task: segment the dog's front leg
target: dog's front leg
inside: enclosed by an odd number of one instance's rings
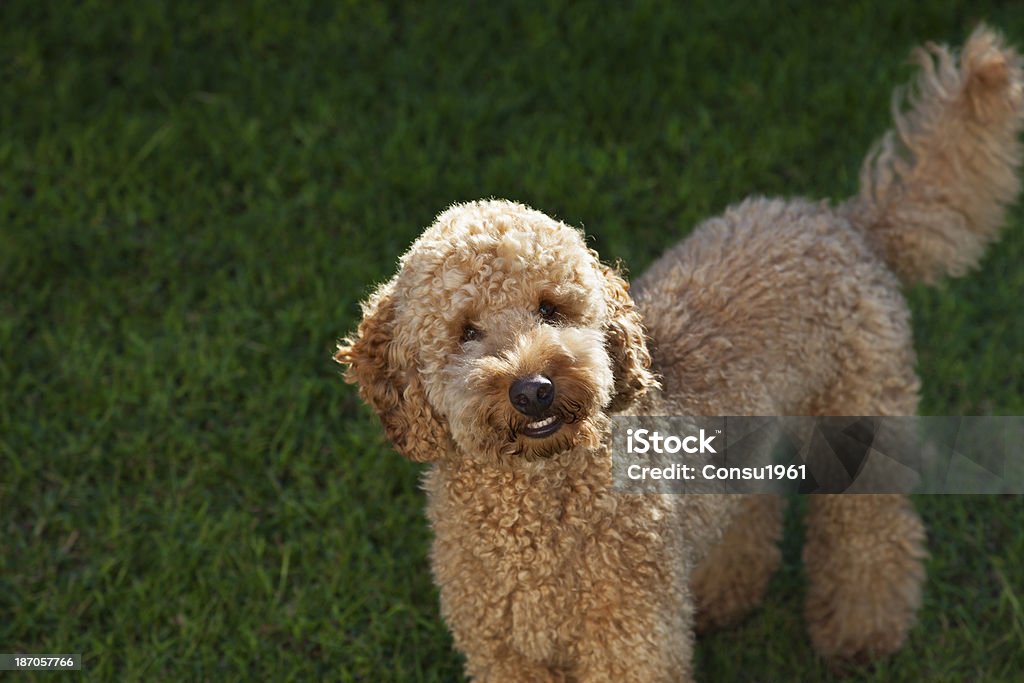
[[[602,552],[589,554],[592,581],[582,597],[584,618],[580,626],[574,679],[582,683],[605,681],[648,683],[691,681],[694,640],[694,604],[688,583],[691,564],[687,555],[663,537],[634,534],[632,540],[643,544],[649,554],[645,557],[640,547],[606,545]]]
[[[512,615],[522,616],[512,603],[502,600],[487,600],[494,594],[487,589],[464,593],[463,597],[473,595],[475,599],[454,599],[448,586],[442,586],[442,608],[454,639],[456,648],[466,656],[465,673],[473,681],[480,683],[554,683],[574,681],[565,668],[552,665],[553,660],[548,649],[539,652],[537,647],[524,647],[529,624],[524,621],[516,624]],[[538,638],[543,641],[544,628],[538,624]]]
[[[466,673],[474,683],[568,683],[578,680],[566,671],[533,661],[505,646],[484,651],[466,650]]]
[[[573,679],[582,683],[594,683],[612,681],[628,683],[692,682],[693,626],[693,604],[688,598],[684,604],[671,600],[680,609],[674,614],[669,614],[664,603],[659,604],[659,598],[653,591],[643,596],[634,594],[615,606],[592,615],[585,626],[586,634],[579,647],[579,659]]]

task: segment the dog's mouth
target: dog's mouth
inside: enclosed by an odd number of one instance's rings
[[[543,419],[527,424],[519,429],[519,433],[529,438],[538,439],[545,438],[554,434],[560,430],[564,423],[557,415],[552,415]]]

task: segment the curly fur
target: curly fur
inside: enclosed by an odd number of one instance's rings
[[[619,271],[601,263],[580,232],[520,204],[492,200],[454,206],[439,216],[402,258],[397,274],[368,298],[357,333],[341,342],[336,357],[378,415],[397,450],[412,460],[432,463],[424,481],[434,536],[432,564],[446,618],[470,676],[479,681],[689,681],[694,631],[731,623],[755,607],[780,560],[781,500],[766,496],[616,495],[611,489],[608,415],[618,412],[706,415],[797,414],[904,415],[916,412],[918,389],[908,310],[899,283],[964,273],[997,235],[1005,205],[1017,195],[1022,76],[1019,58],[984,26],[973,33],[958,62],[947,49],[931,46],[915,53],[923,68],[908,112],[896,111],[896,125],[865,162],[860,194],[837,207],[805,200],[750,199],[704,223],[636,280],[632,293]],[[836,660],[871,658],[900,648],[921,602],[925,529],[904,496],[815,496],[810,503],[805,562],[810,583],[805,616],[817,651]],[[513,407],[508,391],[515,379],[539,374],[551,378],[556,394],[545,415],[561,421],[561,429],[541,439],[525,435],[534,420]]]

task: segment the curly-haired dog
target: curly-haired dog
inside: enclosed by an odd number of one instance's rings
[[[342,341],[336,356],[379,417],[398,452],[415,461],[432,463],[424,484],[435,537],[431,558],[445,617],[471,676],[480,681],[662,681],[690,679],[694,629],[733,621],[755,606],[779,560],[781,502],[774,497],[627,495],[611,491],[608,415],[620,411],[691,415],[907,415],[915,413],[919,389],[908,312],[899,284],[964,273],[997,235],[1006,206],[1017,195],[1022,101],[1020,60],[990,29],[978,29],[957,59],[946,49],[930,45],[914,53],[923,70],[909,106],[864,164],[859,195],[835,207],[823,202],[753,198],[704,223],[634,283],[632,299],[621,273],[601,263],[578,231],[519,204],[491,200],[454,206],[439,216],[401,259],[398,273],[369,297],[356,335]],[[830,658],[858,658],[890,653],[902,645],[920,602],[925,533],[917,515],[903,496],[815,496],[810,504],[805,560],[810,583],[806,612],[814,647]]]

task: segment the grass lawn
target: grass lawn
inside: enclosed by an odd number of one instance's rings
[[[451,202],[489,196],[516,198],[588,230],[598,251],[638,272],[701,219],[752,193],[845,197],[854,190],[860,159],[888,122],[891,88],[911,74],[904,60],[911,46],[928,38],[957,43],[984,17],[1024,46],[1024,4],[943,0],[828,3],[702,1],[673,6],[641,1],[630,7],[494,3],[458,10],[371,2],[125,3],[10,0],[0,10],[0,652],[83,653],[87,680],[452,681],[461,677],[429,574],[419,467],[396,456],[331,359],[335,339],[355,326],[360,298],[392,272],[397,257],[420,230]],[[1024,673],[1024,497],[931,497],[917,500],[930,530],[929,578],[921,621],[904,651],[851,681],[1015,681]],[[911,292],[926,413],[1024,415],[1024,211],[1016,210],[1007,236],[971,278]],[[743,625],[701,641],[697,663],[700,680],[816,681],[832,677],[810,650],[802,620],[799,500],[792,504],[785,562],[764,608]],[[10,680],[55,680],[61,676],[20,674]]]

